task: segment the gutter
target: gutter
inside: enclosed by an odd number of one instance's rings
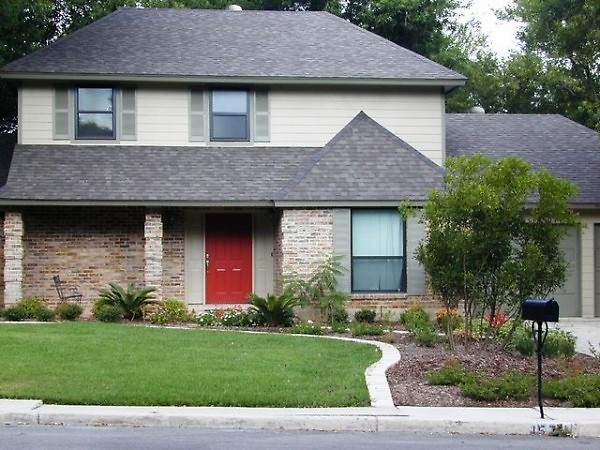
[[[329,86],[333,85],[342,86],[406,86],[443,87],[447,93],[452,89],[462,86],[466,83],[466,78],[449,78],[425,79],[371,78],[323,77],[273,76],[241,76],[179,75],[101,74],[71,73],[73,74],[33,72],[0,72],[0,78],[15,80],[71,81],[118,82],[157,82],[187,84],[233,84],[264,85],[322,85]]]

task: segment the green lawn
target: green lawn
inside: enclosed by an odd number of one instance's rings
[[[274,334],[254,334],[196,329],[171,329],[113,324],[112,323],[0,324],[0,398],[40,399],[47,403],[109,405],[144,405],[278,407],[320,407],[369,406],[369,398],[364,376],[365,369],[380,358],[380,350],[370,345],[335,340]]]

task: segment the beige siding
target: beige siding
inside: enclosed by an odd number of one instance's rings
[[[418,218],[414,217],[409,217],[406,221],[406,249],[405,254],[407,269],[407,294],[424,295],[427,293],[425,276],[425,272],[423,267],[414,256],[420,242],[425,236],[425,229],[424,225],[420,223]]]
[[[204,213],[197,211],[186,211],[185,218],[185,248],[184,252],[185,264],[185,300],[188,305],[193,305],[204,304],[205,300],[204,291],[204,280],[205,276],[204,263]]]
[[[580,215],[585,226],[581,231],[581,297],[582,301],[581,310],[582,317],[600,317],[600,311],[595,310],[595,285],[599,281],[595,280],[600,266],[600,260],[596,259],[594,253],[594,248],[600,248],[600,243],[594,241],[600,237],[598,235],[594,236],[594,232],[595,224],[600,224],[600,213],[588,213]]]
[[[273,219],[271,214],[257,211],[254,215],[254,235],[253,242],[254,264],[254,281],[253,292],[260,296],[264,296],[274,292],[274,263],[273,259],[274,243]]]
[[[24,144],[46,144],[55,143],[58,141],[53,141],[53,98],[54,91],[52,87],[32,86],[24,86],[20,91],[20,103],[21,107],[19,121],[20,142]]]
[[[271,127],[271,145],[282,146],[321,146],[326,143],[357,114],[362,110],[379,123],[436,162],[441,163],[442,158],[444,105],[442,96],[437,90],[423,91],[391,89],[385,90],[365,89],[314,89],[308,93],[304,87],[295,89],[275,87],[271,90],[270,101]]]
[[[189,98],[188,100],[189,91],[185,88],[142,88],[137,89],[137,117],[138,131],[136,144],[141,145],[198,145],[197,142],[189,143],[188,120],[189,114],[188,110]]]

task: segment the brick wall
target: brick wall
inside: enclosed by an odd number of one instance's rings
[[[288,209],[281,211],[277,226],[274,247],[274,255],[276,282],[276,289],[279,293],[281,286],[281,275],[296,273],[300,275],[308,275],[329,256],[333,253],[333,218],[331,210],[315,209]]]
[[[23,210],[23,219],[25,230],[23,241],[24,250],[23,266],[24,270],[23,283],[23,297],[40,296],[54,301],[58,298],[52,282],[53,275],[59,274],[64,281],[78,285],[85,301],[92,301],[96,298],[99,289],[105,287],[108,282],[116,282],[122,284],[133,282],[143,284],[144,280],[144,216],[145,212],[143,208],[68,207],[37,208],[33,207]]]
[[[389,318],[399,319],[399,314],[413,304],[418,304],[427,310],[432,316],[438,309],[442,307],[442,303],[433,297],[428,295],[387,294],[351,294],[351,298],[347,305],[351,318],[354,311],[365,308],[375,310],[380,318],[384,317],[385,313],[393,315]]]

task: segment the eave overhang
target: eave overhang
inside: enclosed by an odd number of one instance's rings
[[[152,82],[156,83],[197,84],[279,85],[307,85],[316,86],[321,85],[330,86],[334,85],[343,86],[394,86],[443,87],[447,92],[466,83],[466,78],[430,79],[367,78],[329,77],[259,76],[221,76],[169,75],[137,74],[96,74],[16,72],[0,72],[0,77],[11,80],[50,81],[54,82],[61,81],[96,82],[129,83],[139,83]]]

